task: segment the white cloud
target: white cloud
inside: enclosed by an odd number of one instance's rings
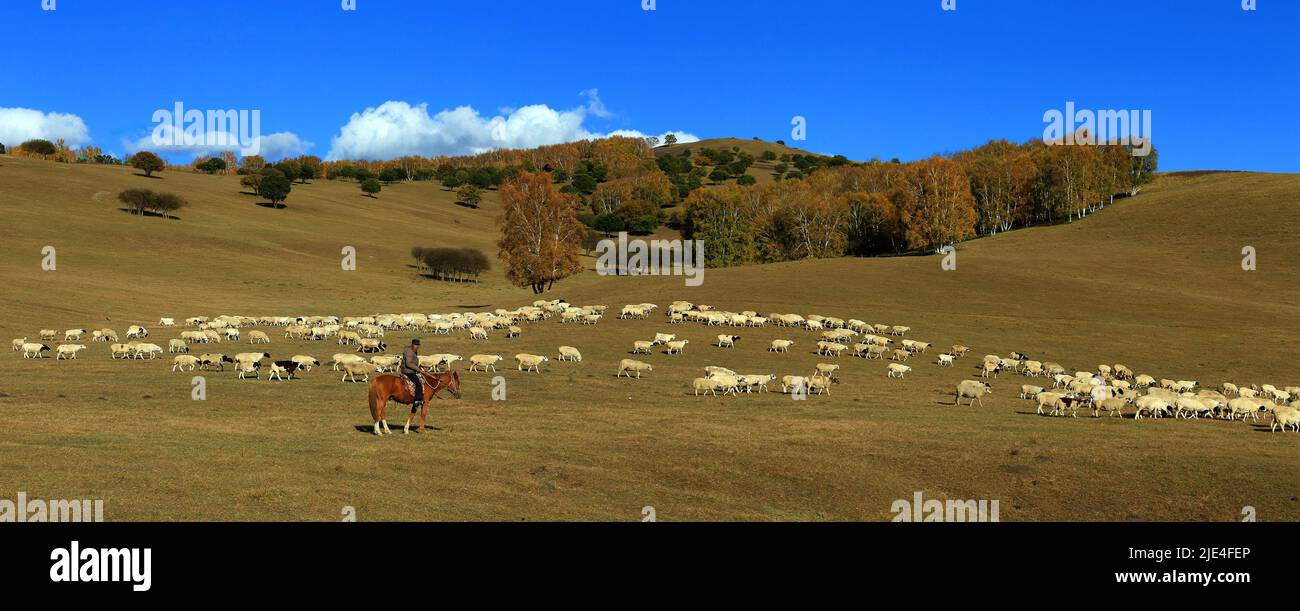
[[[301,138],[292,132],[280,132],[263,136],[259,135],[246,138],[249,142],[242,142],[239,134],[223,131],[202,131],[191,134],[177,133],[171,123],[162,122],[157,124],[151,133],[134,141],[123,141],[124,148],[130,153],[147,150],[163,155],[188,155],[194,158],[204,157],[226,151],[243,152],[260,155],[268,160],[273,161],[306,153],[314,144]]]
[[[700,141],[699,137],[688,132],[678,131],[671,131],[654,135],[659,138],[661,145],[668,134],[674,135],[677,139],[677,144],[686,144]],[[644,138],[649,135],[636,130],[615,130],[605,135],[608,136],[619,136],[637,138]]]
[[[37,110],[22,108],[0,108],[0,142],[8,146],[16,146],[27,140],[36,139],[45,139],[53,142],[62,139],[72,148],[90,141],[87,128],[84,122],[78,115],[52,112],[48,113]]]
[[[530,105],[515,109],[504,109],[497,116],[485,117],[468,105],[429,114],[428,104],[412,105],[404,101],[389,101],[353,114],[332,140],[327,160],[349,159],[383,160],[409,155],[435,156],[476,154],[499,148],[532,148],[545,145],[606,137],[610,135],[641,135],[636,130],[620,130],[609,135],[588,130],[583,124],[588,116],[612,116],[601,101],[595,89],[582,92],[589,104],[571,110],[559,111],[544,105]],[[677,132],[679,139],[698,140],[693,135]]]

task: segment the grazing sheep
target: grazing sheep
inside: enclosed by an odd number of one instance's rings
[[[333,355],[332,361],[332,369],[335,371],[339,371],[342,364],[350,362],[367,362],[364,357],[355,354],[345,353],[337,353]],[[423,360],[420,364],[423,365]],[[421,357],[422,359],[426,357]]]
[[[87,333],[87,329],[69,329],[64,332],[64,341],[79,341],[83,334]]]
[[[896,349],[892,352],[891,359],[895,361],[906,361],[910,358],[911,354],[908,350],[902,349]]]
[[[125,358],[130,358],[135,348],[133,344],[126,344],[116,343],[110,346],[110,359]]]
[[[889,332],[892,335],[899,336],[903,336],[912,329],[910,327],[906,326],[895,325],[895,326],[890,327]]]
[[[1163,417],[1168,411],[1171,405],[1165,399],[1157,396],[1148,395],[1139,398],[1135,400],[1134,404],[1136,408],[1135,419],[1141,419],[1144,413],[1152,418],[1158,418]]]
[[[977,402],[983,407],[982,400],[982,396],[992,393],[992,387],[988,383],[971,380],[964,380],[956,386],[956,406],[961,406],[960,399],[965,398],[969,398],[971,407]]]
[[[655,344],[665,344],[676,339],[676,335],[674,334],[656,333],[653,342]]]
[[[954,362],[955,356],[950,354],[940,354],[937,358],[936,364],[943,366],[953,366]]]
[[[962,345],[952,345],[951,348],[951,353],[957,357],[963,357],[970,351],[969,347]]]
[[[768,352],[788,352],[790,347],[794,345],[795,342],[791,340],[773,340],[769,348]]]
[[[260,362],[236,362],[237,378],[242,380],[248,377],[257,378],[260,367]]]
[[[1031,385],[1022,385],[1020,396],[1023,399],[1028,399],[1036,396],[1044,392],[1043,387]]]
[[[224,371],[224,363],[235,363],[234,359],[222,354],[207,353],[199,356],[199,368],[205,370],[215,366],[220,371]]]
[[[675,354],[679,354],[683,352],[684,348],[689,342],[689,340],[675,340],[666,342],[667,349],[666,353],[670,355]]]
[[[631,359],[621,359],[618,372],[616,373],[616,377],[626,374],[629,378],[633,377],[630,373],[635,372],[638,379],[641,377],[641,373],[645,371],[654,371],[650,364]]]
[[[469,329],[470,339],[475,340],[484,340],[488,339],[488,334],[486,330],[481,327],[476,326]]]
[[[362,382],[369,382],[369,375],[378,371],[378,367],[372,363],[364,361],[358,362],[345,362],[341,364],[344,373],[340,381],[349,381],[356,382],[355,377],[356,374],[362,374],[363,378]]]
[[[806,392],[807,386],[807,378],[800,376],[792,376],[788,375],[782,377],[782,392],[787,393],[801,389]]]
[[[992,373],[993,377],[997,377],[1001,369],[1001,362],[984,361],[982,366],[981,377],[988,378]]]
[[[172,353],[188,353],[189,349],[188,345],[183,339],[170,339],[169,344],[168,351]]]
[[[267,380],[276,379],[283,381],[287,375],[289,379],[293,379],[293,374],[296,369],[296,364],[291,361],[276,361],[271,363],[269,369],[270,373]]]
[[[540,373],[540,366],[550,360],[546,357],[524,353],[521,353],[514,356],[518,366],[518,370],[527,372],[531,370]]]
[[[820,363],[816,365],[816,375],[818,375],[830,378],[834,378],[836,372],[840,369],[840,365],[836,364],[830,364]]]
[[[53,329],[42,329],[39,333],[39,338],[43,341],[54,341],[57,335],[57,331]]]
[[[1258,422],[1258,412],[1267,407],[1264,403],[1257,399],[1240,397],[1232,399],[1228,403],[1228,418],[1235,420],[1237,415],[1241,415],[1243,422],[1247,417],[1251,417]]]
[[[294,355],[290,360],[298,365],[298,368],[304,371],[310,371],[312,367],[320,366],[320,362],[316,359],[310,356],[304,355]]]
[[[1067,397],[1066,393],[1048,391],[1039,393],[1034,397],[1037,402],[1037,414],[1043,415],[1045,406],[1053,408],[1051,414],[1056,414],[1059,410],[1064,408],[1065,404],[1061,401]]]
[[[736,372],[724,367],[714,366],[705,366],[705,372],[707,376],[712,377],[718,375],[722,375],[737,376]]]
[[[469,357],[470,366],[468,371],[480,371],[478,370],[486,371],[490,370],[496,372],[495,364],[504,359],[500,356],[494,355],[476,354]]]
[[[718,389],[723,390],[724,397],[726,394],[738,395],[741,382],[739,375],[732,375],[718,374],[710,376],[714,381]]]
[[[271,343],[269,336],[265,332],[253,330],[248,333],[250,344]]]
[[[64,344],[58,346],[56,350],[56,360],[65,359],[77,359],[77,353],[86,349],[86,346],[82,344]]]
[[[226,328],[225,331],[225,338],[232,341],[239,341],[241,336],[240,329],[236,328]],[[257,332],[250,332],[250,337],[254,333],[259,333]],[[268,342],[269,344],[269,337]]]
[[[190,355],[179,355],[173,358],[172,372],[185,371],[187,366],[190,372],[197,368],[200,363],[200,358]]]
[[[27,343],[27,339],[25,336],[24,338],[12,339],[12,351],[18,352],[22,349],[23,344]]]
[[[377,339],[367,338],[363,338],[359,343],[359,347],[357,352],[367,353],[382,352],[386,351],[387,347],[386,343]]]
[[[707,394],[717,395],[717,391],[719,387],[717,382],[714,378],[708,377],[703,378],[695,378],[692,383],[693,390],[695,395],[699,396],[701,391],[703,391]]]
[[[769,382],[774,381],[776,376],[773,374],[759,374],[755,375],[743,375],[738,377],[745,388],[745,392],[754,392],[756,388],[758,392],[769,392],[767,385]]]
[[[1237,385],[1230,383],[1226,382],[1221,385],[1221,392],[1225,395],[1234,395],[1238,394],[1239,390]]]
[[[558,350],[559,354],[556,361],[571,361],[582,362],[582,356],[579,350],[570,346],[560,346]]]
[[[101,330],[101,341],[110,342],[115,342],[119,341],[119,337],[115,330],[107,328]]]
[[[376,366],[378,372],[389,371],[395,371],[398,366],[401,362],[401,356],[393,355],[376,355],[371,357],[370,362]]]
[[[1273,421],[1270,427],[1271,432],[1275,432],[1279,424],[1280,424],[1284,433],[1289,425],[1295,431],[1300,433],[1300,411],[1295,408],[1287,406],[1278,406],[1273,411]]]
[[[1093,404],[1093,413],[1094,417],[1098,417],[1099,410],[1103,409],[1107,410],[1109,416],[1116,416],[1123,417],[1123,408],[1127,405],[1127,401],[1122,398],[1106,398]]]
[[[901,379],[904,378],[905,373],[910,372],[912,368],[908,366],[897,363],[890,363],[887,368],[887,377],[892,378],[896,377]]]
[[[136,325],[132,325],[128,328],[126,336],[128,339],[139,338],[144,338],[149,335],[148,331],[144,327]]]
[[[639,340],[635,342],[634,340],[632,354],[638,354],[642,353],[649,354],[653,351],[654,343],[651,341]]]
[[[159,357],[164,351],[161,346],[150,343],[142,343],[136,345],[134,354],[135,358],[145,358],[154,359]]]
[[[521,327],[513,325],[509,325],[507,328],[506,338],[512,338],[519,337],[522,333]]]
[[[718,341],[717,346],[723,348],[735,348],[735,342],[740,340],[742,336],[734,335],[718,335],[717,338]]]
[[[171,327],[175,325],[175,322],[174,318],[164,317],[159,319],[159,326]]]
[[[830,395],[830,387],[834,384],[839,382],[835,379],[822,376],[813,376],[807,379],[808,391],[815,394],[820,395],[824,393]]]

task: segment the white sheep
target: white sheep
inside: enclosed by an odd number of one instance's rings
[[[702,390],[707,394],[717,395],[718,385],[717,381],[713,378],[709,377],[703,378],[694,378],[692,385],[694,393],[697,397]]]
[[[490,370],[496,372],[495,364],[504,359],[500,356],[494,355],[476,354],[469,357],[470,366],[469,371],[477,371],[479,370],[486,371]]]
[[[355,374],[363,374],[363,382],[368,382],[370,374],[378,372],[378,368],[372,363],[364,361],[358,362],[346,362],[342,363],[344,374],[340,381],[349,381],[356,382]]]
[[[719,375],[725,375],[734,376],[738,375],[736,372],[727,368],[718,366],[706,366],[705,369],[706,376],[712,377]]]
[[[144,327],[136,325],[132,325],[128,328],[126,336],[128,339],[137,338],[142,338],[147,337],[149,333]]]
[[[665,344],[676,339],[676,334],[656,333],[653,342],[655,344]]]
[[[770,352],[788,352],[791,346],[792,346],[796,343],[791,340],[783,340],[779,339],[772,341],[768,350]]]
[[[1032,397],[1036,397],[1040,393],[1044,392],[1044,388],[1040,386],[1030,385],[1022,385],[1020,396],[1023,399],[1028,399]]]
[[[578,349],[570,346],[560,346],[558,350],[559,354],[556,361],[569,361],[582,362],[582,355]]]
[[[912,371],[911,367],[897,363],[892,363],[888,365],[887,377],[892,378],[898,378],[902,379],[906,373]]]
[[[753,392],[755,388],[759,392],[769,392],[767,384],[775,379],[775,374],[756,374],[754,375],[745,375],[739,376],[740,381],[745,387],[746,392]]]
[[[832,378],[835,377],[835,373],[840,369],[840,365],[834,364],[818,363],[815,368],[816,370],[816,375]]]
[[[401,361],[401,357],[396,355],[376,355],[371,357],[370,362],[377,367],[377,372],[390,371],[396,370]]]
[[[82,344],[64,344],[58,346],[56,350],[56,360],[65,359],[77,359],[77,353],[86,349],[86,346]]]
[[[15,339],[12,340],[12,351],[16,352],[22,350],[23,344],[27,343],[27,337]]]
[[[69,329],[64,332],[64,341],[79,341],[83,334],[87,333],[87,329]]]
[[[717,338],[718,342],[716,346],[724,348],[735,348],[735,342],[741,339],[741,337],[736,335],[718,335]]]
[[[250,344],[271,343],[269,336],[264,332],[255,330],[248,333]]]
[[[633,377],[632,372],[636,373],[636,378],[640,378],[642,372],[654,370],[650,364],[632,359],[621,359],[618,372],[616,373],[616,377],[626,374],[629,378]]]
[[[956,386],[956,405],[960,406],[962,398],[969,398],[971,407],[977,402],[983,407],[982,400],[983,395],[992,393],[992,387],[988,383],[971,380],[964,380]]]
[[[540,373],[540,366],[550,360],[546,357],[524,353],[521,353],[514,356],[518,366],[518,370],[527,372],[531,370]]]
[[[669,355],[682,353],[684,351],[684,347],[689,343],[689,340],[675,340],[666,342],[667,352]]]
[[[941,366],[953,366],[954,362],[955,356],[950,354],[939,354],[937,360],[937,364]]]
[[[470,339],[477,340],[484,340],[488,339],[488,333],[485,329],[481,327],[476,326],[469,329]]]
[[[319,366],[320,364],[319,360],[307,355],[294,355],[290,360],[297,364],[302,371],[310,371],[313,366]]]
[[[638,354],[642,353],[649,354],[653,351],[654,343],[655,342],[642,340],[633,341],[633,347],[632,354]]]
[[[170,339],[169,342],[168,351],[172,353],[189,353],[189,346],[183,339]]]
[[[1279,406],[1273,409],[1273,421],[1270,430],[1275,433],[1277,428],[1280,424],[1284,433],[1289,425],[1295,431],[1300,433],[1300,411],[1295,408],[1287,406]]]
[[[200,362],[200,358],[190,355],[179,355],[173,358],[172,372],[185,371],[187,367],[190,372],[197,368]]]

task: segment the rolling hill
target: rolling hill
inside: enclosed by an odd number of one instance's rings
[[[742,397],[695,397],[688,388],[705,365],[725,365],[746,373],[807,374],[817,362],[815,333],[784,328],[743,329],[736,350],[710,347],[716,328],[611,319],[582,329],[552,321],[526,326],[521,338],[472,342],[463,335],[425,338],[427,352],[551,354],[563,343],[583,349],[583,364],[551,363],[541,376],[503,367],[499,374],[465,373],[466,398],[433,411],[433,433],[373,439],[362,386],[341,383],[327,366],[292,382],[236,381],[232,372],[208,373],[208,400],[190,400],[190,373],[172,373],[167,361],[112,361],[100,343],[72,362],[22,360],[15,352],[0,365],[0,410],[10,425],[0,432],[1,487],[47,498],[105,498],[107,520],[336,520],[343,506],[357,507],[359,519],[638,520],[642,506],[655,506],[660,520],[888,520],[890,503],[922,490],[927,498],[1000,499],[1002,520],[1235,520],[1247,504],[1264,520],[1298,520],[1300,437],[1241,422],[1041,417],[1017,395],[1020,384],[1042,382],[1004,373],[982,407],[953,407],[952,385],[975,375],[979,355],[1017,350],[1079,370],[1118,362],[1158,377],[1287,385],[1300,383],[1293,346],[1300,331],[1299,175],[1211,173],[1163,176],[1140,194],[1074,223],[1025,229],[962,244],[954,271],[943,271],[937,257],[845,258],[707,270],[702,287],[689,288],[677,277],[601,277],[591,273],[561,282],[549,297],[610,305],[683,299],[729,309],[822,314],[912,326],[915,339],[975,349],[952,369],[933,365],[934,351],[914,358],[907,380],[886,380],[883,362],[841,357],[843,383],[798,403],[780,392]],[[435,183],[396,184],[370,200],[351,183],[296,185],[283,211],[260,207],[232,178],[170,172],[153,181],[122,167],[76,166],[0,157],[0,208],[11,231],[0,244],[0,329],[10,337],[34,336],[37,330],[151,325],[161,316],[339,314],[487,310],[531,303],[531,292],[510,287],[494,269],[480,283],[450,284],[421,279],[408,265],[410,246],[471,246],[492,254],[498,203],[491,192],[480,210],[462,208]],[[133,217],[119,210],[116,192],[138,186],[179,193],[191,201],[178,220]],[[656,368],[641,381],[613,377],[634,340],[672,331],[691,341],[684,355],[644,355]],[[329,358],[338,345],[285,339],[273,332],[269,352]],[[356,272],[340,270],[340,248],[351,245],[360,253]],[[40,252],[48,244],[57,248],[58,270],[41,271]],[[776,337],[798,342],[788,356],[765,351]],[[507,401],[489,399],[494,374],[507,380]],[[1258,251],[1258,271],[1241,270],[1244,246]],[[180,331],[152,328],[162,342]],[[209,348],[228,353],[247,349],[226,344]],[[390,334],[394,346],[411,332]]]

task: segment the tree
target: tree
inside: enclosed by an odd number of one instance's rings
[[[364,193],[373,198],[382,190],[382,183],[377,178],[369,178],[361,183],[360,188]]]
[[[617,215],[612,213],[604,213],[595,217],[592,223],[593,229],[601,232],[608,237],[625,229],[624,220]]]
[[[0,154],[6,154],[6,149],[2,142],[1,144],[0,142]]]
[[[297,161],[291,160],[283,160],[275,164],[274,168],[280,171],[288,181],[292,182],[298,179],[302,173],[302,166]]]
[[[906,185],[900,192],[900,214],[909,248],[937,250],[944,246],[953,244],[974,234],[976,212],[969,180],[958,163],[938,156],[910,164]]]
[[[757,181],[755,177],[746,173],[745,175],[739,176],[736,181],[737,184],[743,186],[751,186],[757,183]]]
[[[471,184],[464,184],[457,192],[457,196],[460,201],[474,208],[478,208],[482,198],[482,190],[475,185]]]
[[[155,172],[160,172],[164,170],[166,165],[162,158],[154,153],[147,151],[140,151],[133,155],[128,162],[130,166],[139,170],[143,171],[146,177],[150,177]]]
[[[128,189],[119,193],[118,199],[127,206],[129,212],[143,216],[150,211],[166,218],[172,213],[187,205],[186,200],[174,194],[168,193],[159,193],[144,189]]]
[[[247,189],[247,192],[255,194],[259,193],[259,185],[263,177],[261,174],[248,174],[241,177],[240,183],[243,188]]]
[[[675,145],[678,141],[677,135],[671,134],[666,134],[663,139],[664,144],[668,146]]]
[[[549,174],[525,172],[502,185],[500,195],[505,209],[500,219],[499,257],[505,265],[507,278],[517,287],[530,287],[535,294],[551,289],[555,282],[581,271],[582,267],[580,258],[587,229],[577,218],[578,201],[576,197],[558,192]]]
[[[699,190],[692,193],[685,203],[686,211],[685,234],[688,239],[701,240],[705,243],[705,262],[712,267],[722,267],[749,263],[755,260],[754,228],[752,211],[744,204],[743,190],[733,185],[717,189]]]
[[[219,157],[212,157],[204,161],[195,164],[195,169],[210,174],[214,174],[218,172],[224,172],[227,166],[225,160]]]
[[[58,151],[58,147],[53,142],[43,139],[32,139],[22,143],[19,148],[28,153],[45,156],[55,155]]]
[[[282,201],[286,200],[292,188],[292,185],[289,179],[277,173],[264,175],[259,183],[258,188],[258,195],[268,199],[273,206],[277,206]]]

